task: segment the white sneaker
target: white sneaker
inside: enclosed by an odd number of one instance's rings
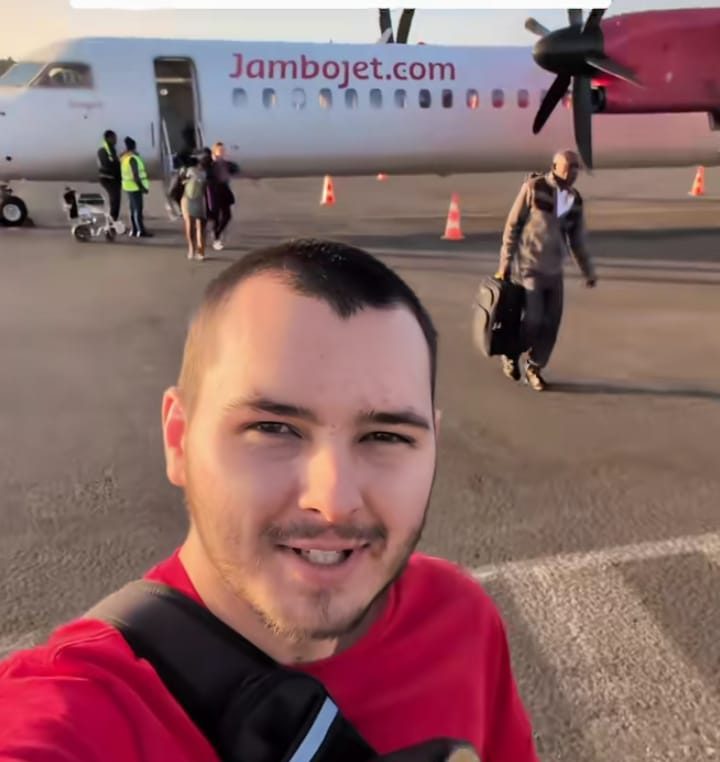
[[[223,240],[218,239],[213,242],[212,247],[215,251],[220,251],[224,249],[224,245],[222,241]]]
[[[189,249],[187,253],[187,257],[190,261],[191,260],[195,258],[195,254],[193,250]]]

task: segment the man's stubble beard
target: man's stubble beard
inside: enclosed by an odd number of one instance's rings
[[[294,643],[337,639],[350,635],[360,627],[374,606],[403,574],[415,549],[420,541],[425,526],[435,480],[435,468],[420,524],[410,534],[392,568],[387,580],[366,605],[353,615],[345,618],[343,622],[330,626],[329,618],[334,592],[322,591],[307,597],[314,599],[315,609],[324,624],[313,628],[301,628],[283,624],[255,600],[251,590],[243,581],[243,576],[247,576],[247,565],[241,568],[218,557],[203,530],[203,523],[197,519],[202,513],[200,502],[193,497],[192,481],[188,467],[187,485],[184,491],[186,508],[190,520],[208,558],[226,587],[255,614],[265,627],[275,635]],[[262,560],[257,556],[252,564],[256,573],[262,569]]]

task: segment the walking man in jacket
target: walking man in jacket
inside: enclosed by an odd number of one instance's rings
[[[542,391],[547,385],[540,372],[549,362],[557,337],[563,310],[563,262],[568,248],[582,273],[587,287],[594,287],[596,283],[595,271],[586,247],[586,230],[582,196],[574,187],[579,171],[579,157],[573,150],[555,153],[550,171],[546,174],[530,176],[523,184],[506,220],[497,277],[503,279],[510,277],[514,259],[517,259],[517,272],[526,294],[525,314],[523,319],[524,347],[527,354],[525,378],[533,390]],[[502,356],[503,373],[514,380],[520,380],[519,357]]]

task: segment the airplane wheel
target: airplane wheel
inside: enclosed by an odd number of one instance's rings
[[[91,237],[91,233],[89,225],[79,225],[73,229],[73,234],[76,239],[81,242],[85,242],[90,241]]]
[[[11,195],[4,198],[0,203],[0,220],[4,226],[11,227],[17,227],[22,225],[25,221],[28,215],[28,211],[24,202],[16,196]]]

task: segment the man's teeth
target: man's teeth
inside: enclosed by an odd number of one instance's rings
[[[350,556],[351,551],[304,550],[300,550],[300,555],[304,558],[312,563],[323,565],[331,565],[340,563]]]

